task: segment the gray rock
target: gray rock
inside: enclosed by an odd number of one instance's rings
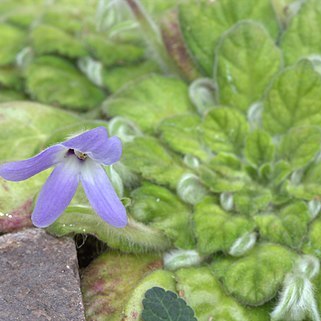
[[[76,254],[75,245],[72,239],[66,238],[62,238],[58,239],[47,234],[44,230],[32,228],[17,233],[4,235],[0,237],[0,321],[85,321],[79,281],[77,258]]]

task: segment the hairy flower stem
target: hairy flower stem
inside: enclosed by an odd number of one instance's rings
[[[177,68],[168,55],[165,47],[162,40],[161,34],[157,26],[152,19],[147,13],[141,4],[139,0],[125,0],[125,1],[139,24],[144,36],[145,40],[149,46],[155,59],[158,63],[163,71],[167,73],[173,73],[173,69],[176,74],[177,72]]]

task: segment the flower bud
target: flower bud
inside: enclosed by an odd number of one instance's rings
[[[164,267],[169,270],[176,270],[183,267],[188,267],[192,266],[199,265],[201,261],[201,258],[198,253],[194,250],[177,250],[179,249],[166,253],[165,254],[163,258],[164,262]]]
[[[178,183],[177,188],[177,193],[182,200],[190,204],[194,205],[198,203],[207,195],[207,191],[203,185],[201,183],[198,177],[195,175],[191,173],[185,173],[181,178]]]
[[[260,128],[261,126],[262,115],[263,107],[262,103],[258,102],[254,103],[249,107],[247,117],[251,126],[252,129]]]
[[[197,169],[199,167],[200,163],[199,159],[196,157],[192,155],[188,154],[189,155],[185,155],[183,160],[186,165],[190,168],[193,169]]]
[[[226,211],[231,211],[233,209],[234,205],[234,198],[232,193],[226,192],[224,192],[220,194],[220,203],[222,208]]]
[[[321,202],[319,200],[315,199],[312,200],[308,202],[308,207],[310,215],[311,215],[311,219],[313,219],[319,214],[321,207]]]
[[[123,196],[124,188],[122,180],[120,176],[117,172],[113,167],[113,165],[112,165],[105,168],[107,174],[117,194],[120,198]]]
[[[189,88],[189,96],[191,100],[197,109],[200,115],[204,115],[204,114],[210,107],[214,107],[216,103],[216,99],[215,96],[217,89],[212,79],[205,78],[201,78],[194,81],[193,81]]]
[[[132,141],[135,137],[136,136],[141,136],[142,134],[138,127],[132,122],[122,117],[118,116],[119,117],[114,117],[109,123],[109,132],[111,136],[117,136],[124,142],[128,142]]]
[[[87,77],[91,82],[98,86],[103,86],[103,80],[102,75],[103,67],[101,62],[95,60],[90,57],[83,57],[78,60],[78,66],[80,69]]]
[[[251,249],[252,249],[256,242],[256,233],[252,232],[253,233],[247,233],[237,239],[233,244],[230,249],[228,253],[233,256],[237,256],[235,257],[241,256]]]

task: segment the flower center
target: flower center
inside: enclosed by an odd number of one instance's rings
[[[76,155],[78,159],[83,160],[84,160],[88,157],[87,154],[74,150],[74,154]]]

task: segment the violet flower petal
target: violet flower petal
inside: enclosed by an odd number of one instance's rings
[[[98,127],[83,133],[62,143],[62,145],[70,149],[73,149],[88,155],[92,159],[96,161],[105,165],[110,165],[119,160],[121,156],[122,150],[122,145],[120,139],[116,136],[109,138],[105,127]]]
[[[46,149],[37,155],[31,158],[25,160],[13,162],[5,163],[0,166],[0,177],[10,181],[21,181],[33,176],[38,173],[54,165],[63,159],[65,152],[67,151],[65,147],[60,144],[56,144]]]
[[[31,217],[34,225],[38,227],[46,227],[53,223],[63,212],[72,199],[76,191],[79,181],[81,161],[74,156],[69,156],[57,166],[47,180],[39,194],[37,202]]]
[[[101,218],[114,227],[121,228],[127,226],[127,219],[126,210],[116,193],[107,175],[101,166],[91,160],[86,161],[86,162],[82,168],[80,178],[85,192],[92,207]]]

